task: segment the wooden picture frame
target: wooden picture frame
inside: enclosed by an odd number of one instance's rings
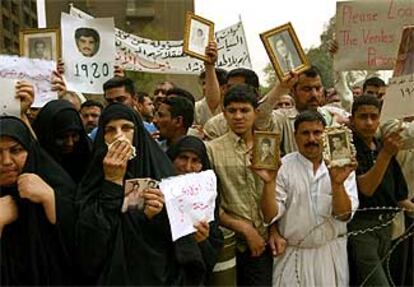
[[[22,29],[19,33],[19,40],[20,56],[37,59],[52,60],[57,62],[61,55],[61,49],[60,30],[56,28],[43,28],[39,29],[35,28],[31,28],[29,29]]]
[[[254,134],[253,157],[252,164],[254,168],[274,170],[278,168],[280,157],[280,151],[279,147],[280,143],[280,136],[278,133],[261,131],[255,131]]]
[[[291,23],[289,23],[282,25],[260,34],[261,39],[263,43],[275,70],[276,74],[280,81],[286,80],[289,76],[289,71],[293,71],[300,73],[308,69],[310,66],[309,62],[303,50]]]
[[[186,14],[186,18],[184,30],[184,35],[183,52],[186,54],[203,61],[207,61],[207,55],[205,54],[205,50],[208,44],[208,42],[214,40],[214,23],[211,21],[194,14],[194,13],[188,11]]]
[[[414,74],[414,25],[410,25],[408,26],[404,26],[403,29],[397,57],[393,73],[393,77],[396,77]]]
[[[351,163],[356,155],[356,151],[353,142],[352,131],[345,126],[341,125],[342,126],[333,126],[325,128],[325,130],[322,138],[323,144],[323,157],[329,168],[337,166],[341,167]]]

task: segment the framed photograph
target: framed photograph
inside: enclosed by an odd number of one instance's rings
[[[255,131],[254,135],[253,158],[252,167],[259,168],[276,170],[278,166],[279,162],[280,154],[279,152],[280,136],[278,133],[269,132]]]
[[[284,80],[289,76],[289,72],[292,70],[299,73],[306,70],[310,67],[309,63],[302,48],[291,23],[287,23],[287,24],[280,26],[260,34],[261,39],[269,56],[276,73],[280,81]]]
[[[353,144],[352,133],[347,127],[343,126],[333,126],[326,128],[323,137],[323,146],[324,144],[323,157],[326,162],[327,162],[329,167],[338,166],[344,166],[351,163],[356,154],[355,148]]]
[[[396,62],[394,69],[393,77],[395,77],[407,75],[414,74],[414,26],[412,25],[410,26],[404,26],[402,34],[398,54]]]
[[[37,59],[52,60],[57,61],[60,56],[60,33],[59,29],[45,28],[40,29],[22,29],[19,33],[20,55],[25,57]]]
[[[209,41],[212,41],[214,38],[214,23],[208,20],[196,15],[191,12],[187,12],[184,31],[184,35],[183,52],[191,56],[199,59],[205,61],[207,58],[205,51]]]

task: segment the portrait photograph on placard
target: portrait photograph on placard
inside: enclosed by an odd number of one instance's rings
[[[115,45],[114,22],[113,18],[80,19],[66,14],[62,14],[61,19],[62,49],[62,58],[65,65],[65,77],[67,84],[67,89],[71,91],[75,90],[82,93],[99,94],[103,94],[102,85],[113,76],[113,68],[115,64]]]
[[[255,168],[271,169],[273,170],[277,169],[279,162],[280,155],[279,150],[280,137],[278,133],[269,132],[265,132],[255,131],[254,136],[253,157],[252,166]]]
[[[184,32],[184,37],[183,52],[193,57],[197,58],[201,60],[206,60],[207,56],[205,52],[208,42],[214,39],[214,23],[206,19],[196,15],[191,12],[187,12],[186,17]]]
[[[34,59],[52,60],[55,61],[60,57],[60,33],[59,29],[43,28],[41,29],[22,29],[19,33],[20,56],[22,56]]]
[[[260,34],[261,39],[274,68],[277,76],[282,81],[288,77],[291,70],[299,73],[309,68],[309,63],[302,48],[294,30],[291,24],[287,22],[287,24],[280,26]]]
[[[336,166],[343,166],[351,163],[355,155],[355,148],[352,141],[352,132],[347,128],[343,126],[335,126],[331,127],[326,127],[323,137],[323,146],[324,144],[323,157],[330,167]]]
[[[395,66],[394,71],[393,77],[395,77],[407,75],[414,74],[414,26],[406,26],[403,30],[402,34],[396,62]]]

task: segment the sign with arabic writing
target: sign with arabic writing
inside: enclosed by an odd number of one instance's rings
[[[33,84],[35,91],[35,98],[32,107],[43,107],[48,102],[57,98],[57,93],[52,91],[51,81],[52,73],[56,66],[55,62],[46,60],[24,58],[24,57],[0,55],[0,78],[21,80],[25,80]],[[4,92],[3,88],[1,85],[2,92]]]
[[[143,38],[123,31],[119,29],[115,29],[116,59],[118,64],[127,70],[157,73],[192,74],[198,74],[204,69],[204,65],[202,61],[189,57],[183,53],[183,41],[160,41]],[[241,67],[252,68],[247,46],[246,39],[242,23],[242,21],[225,29],[216,32],[215,36],[218,46],[218,54],[217,67],[228,70]],[[84,19],[91,19],[93,17],[72,6],[70,10],[71,15]]]
[[[381,112],[381,122],[385,122],[389,120],[398,119],[414,116],[414,74],[391,78],[387,87],[386,94]]]
[[[217,179],[212,169],[198,173],[192,173],[163,179],[159,185],[160,189],[165,197],[166,207],[171,228],[172,237],[173,241],[197,231],[193,226],[201,221],[211,222],[214,218],[215,201],[217,194]]]

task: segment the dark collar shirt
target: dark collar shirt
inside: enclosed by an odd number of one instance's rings
[[[370,197],[364,195],[358,190],[359,203],[360,202],[359,208],[378,207],[396,207],[399,201],[406,199],[408,195],[408,188],[400,167],[394,156],[390,162],[382,180],[382,181],[372,196]],[[375,146],[374,150],[368,147],[362,139],[358,136],[354,134],[354,143],[357,153],[357,159],[358,165],[357,172],[357,176],[367,173],[374,165],[380,150],[382,149],[382,145],[378,140],[374,139]]]

